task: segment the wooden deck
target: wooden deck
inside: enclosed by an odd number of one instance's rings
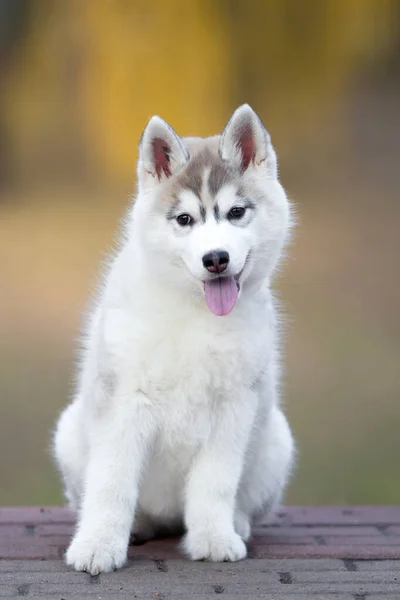
[[[130,547],[128,565],[118,572],[93,577],[85,573],[76,573],[67,569],[62,558],[73,531],[74,519],[67,509],[60,507],[0,507],[0,597],[13,598],[24,596],[31,598],[64,599],[90,598],[125,600],[129,598],[161,600],[208,599],[220,595],[223,600],[239,599],[296,600],[400,600],[400,507],[287,507],[280,512],[274,525],[256,529],[249,547],[249,558],[239,563],[192,563],[181,556],[176,539],[161,540]]]

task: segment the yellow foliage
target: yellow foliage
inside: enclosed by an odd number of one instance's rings
[[[15,153],[26,169],[36,164],[40,156],[65,156],[71,163],[86,160],[104,179],[125,181],[133,179],[138,140],[145,123],[152,114],[158,113],[183,135],[193,134],[206,135],[219,131],[235,106],[242,102],[250,102],[281,135],[292,130],[294,121],[308,127],[318,125],[313,116],[317,108],[339,102],[342,90],[365,62],[388,52],[397,32],[392,25],[398,0],[238,0],[231,2],[216,0],[71,0],[65,2],[42,0],[32,4],[29,30],[16,56],[8,81],[4,108],[8,129]]]
[[[118,176],[132,175],[138,139],[147,120],[154,114],[159,114],[183,135],[192,134],[208,135],[219,129],[226,114],[226,106],[229,95],[229,72],[226,30],[216,14],[215,4],[201,0],[176,0],[167,3],[162,0],[128,2],[117,0],[106,2],[92,0],[81,4],[85,30],[86,61],[83,82],[83,104],[90,143],[100,151],[105,166]]]

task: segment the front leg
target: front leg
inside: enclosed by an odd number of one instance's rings
[[[93,575],[113,570],[122,566],[126,559],[128,544],[137,502],[139,479],[152,441],[156,431],[156,426],[147,397],[141,393],[130,395],[117,395],[101,415],[97,415],[91,434],[88,465],[85,481],[85,491],[76,534],[66,554],[66,562],[79,571],[87,571]]]
[[[209,439],[197,457],[189,474],[186,491],[185,522],[188,530],[183,543],[185,550],[192,560],[228,561],[238,561],[246,556],[246,547],[241,537],[236,533],[234,525],[235,500],[243,467],[246,449],[256,410],[257,396],[247,389],[237,402],[223,402],[216,408],[215,423]]]

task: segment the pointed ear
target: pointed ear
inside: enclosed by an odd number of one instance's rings
[[[249,105],[244,104],[235,111],[222,134],[220,145],[220,152],[222,159],[236,164],[243,173],[248,169],[259,167],[265,169],[269,177],[277,178],[277,166],[276,155],[271,143],[270,136],[257,115]]]
[[[153,116],[146,127],[140,141],[138,170],[139,182],[155,184],[165,178],[169,178],[187,162],[189,155],[181,140],[175,132],[164,120],[157,116]]]

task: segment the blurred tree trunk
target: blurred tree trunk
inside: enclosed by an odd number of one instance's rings
[[[13,158],[10,149],[11,141],[6,119],[4,102],[5,90],[7,79],[7,73],[12,64],[13,54],[19,41],[23,35],[28,18],[28,9],[27,0],[2,0],[0,3],[0,186],[10,183],[12,178]]]

